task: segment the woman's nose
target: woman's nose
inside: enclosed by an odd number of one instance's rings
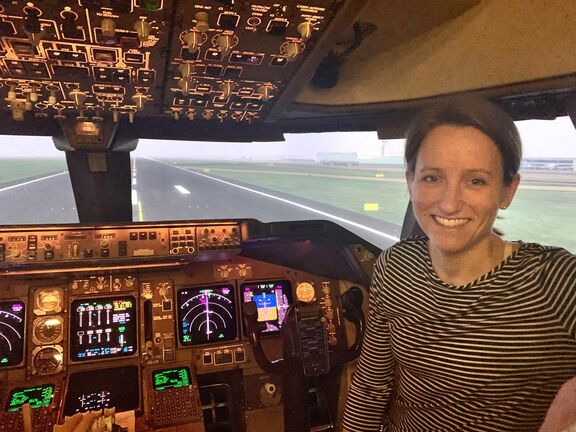
[[[439,207],[442,212],[447,215],[453,214],[459,211],[461,207],[462,203],[462,193],[461,186],[457,184],[451,183],[447,183],[444,188],[439,199]]]

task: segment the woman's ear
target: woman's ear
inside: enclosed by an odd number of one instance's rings
[[[405,178],[407,185],[410,197],[411,199],[412,197],[412,185],[414,178],[414,173],[408,170],[406,170],[405,173]]]
[[[520,176],[517,172],[512,180],[511,184],[504,187],[502,197],[500,204],[500,209],[506,209],[511,203],[518,188],[520,181]]]

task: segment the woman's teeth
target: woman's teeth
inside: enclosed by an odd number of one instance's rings
[[[452,219],[450,218],[445,218],[438,216],[434,216],[434,220],[438,223],[444,226],[453,227],[457,227],[462,225],[469,221],[469,219],[457,218]]]

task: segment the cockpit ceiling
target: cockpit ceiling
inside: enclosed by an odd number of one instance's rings
[[[563,100],[572,91],[576,65],[572,44],[576,31],[571,18],[576,15],[576,3],[557,0],[526,1],[522,0],[319,0],[311,1],[275,0],[77,0],[70,2],[0,0],[0,131],[5,134],[62,135],[62,130],[72,130],[91,146],[91,134],[102,121],[110,136],[118,123],[118,134],[126,137],[201,140],[279,140],[285,132],[381,129],[386,136],[400,135],[413,110],[432,98],[468,91],[480,91],[490,97],[511,97],[508,108],[517,118],[552,117],[567,112]]]
[[[576,57],[574,53],[576,3],[555,0],[524,1],[476,0],[433,1],[421,0],[378,0],[364,11],[357,21],[376,24],[377,29],[364,40],[361,46],[350,55],[340,68],[338,85],[330,90],[320,90],[308,85],[297,97],[298,109],[303,109],[305,104],[333,106],[344,105],[371,104],[405,101],[461,92],[497,88],[501,94],[507,94],[505,86],[548,80],[545,85],[554,88],[549,78],[561,78],[576,74]],[[565,87],[565,81],[560,79],[559,87]]]

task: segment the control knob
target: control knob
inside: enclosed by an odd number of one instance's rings
[[[311,22],[309,21],[304,21],[298,25],[297,30],[303,40],[307,40],[311,38],[313,26]]]
[[[183,35],[183,39],[185,46],[191,54],[195,53],[199,48],[202,42],[202,35],[198,30],[194,29]]]
[[[111,38],[115,36],[116,30],[116,24],[114,20],[106,17],[101,19],[101,28],[102,34],[103,36]]]
[[[133,27],[137,34],[140,41],[144,42],[148,41],[149,38],[151,33],[152,27],[153,26],[144,19],[139,19],[134,25]]]
[[[234,44],[234,39],[232,36],[228,35],[222,35],[216,38],[216,43],[220,50],[223,56],[229,54]]]
[[[208,14],[205,12],[197,12],[194,17],[195,17],[196,21],[195,29],[202,33],[206,33],[210,28],[208,21]]]
[[[137,110],[142,110],[144,106],[148,101],[149,97],[143,94],[138,93],[133,96],[132,95],[132,100],[136,106]]]

